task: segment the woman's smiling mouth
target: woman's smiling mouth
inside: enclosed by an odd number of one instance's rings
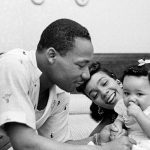
[[[114,99],[116,95],[116,92],[115,92],[111,94],[106,101],[107,104],[113,104],[114,103]]]

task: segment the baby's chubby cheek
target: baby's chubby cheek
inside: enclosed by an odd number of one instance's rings
[[[124,99],[124,103],[127,108],[129,104],[129,102],[128,101]]]

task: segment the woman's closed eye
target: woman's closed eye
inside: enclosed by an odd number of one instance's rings
[[[100,82],[100,85],[104,87],[105,86],[108,84],[108,81],[104,79]]]
[[[101,85],[106,86],[108,82],[106,81]]]

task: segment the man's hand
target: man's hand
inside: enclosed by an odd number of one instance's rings
[[[103,150],[131,150],[132,149],[132,145],[137,143],[132,139],[125,136],[123,136],[121,137],[116,139],[110,142],[105,143],[101,144]]]

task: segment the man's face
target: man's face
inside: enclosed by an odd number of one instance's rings
[[[69,92],[71,92],[75,91],[76,87],[77,87],[90,77],[88,66],[93,56],[93,47],[91,41],[87,40],[83,38],[77,38],[75,39],[74,48],[68,52],[67,53],[65,56],[60,56],[62,55],[57,56],[55,64],[55,79],[55,84],[56,84],[61,88]]]

